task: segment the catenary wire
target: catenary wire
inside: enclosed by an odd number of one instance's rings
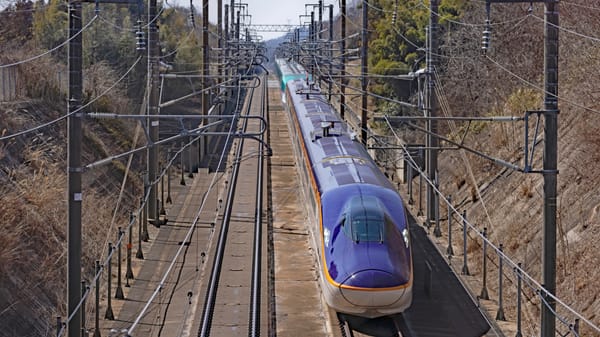
[[[527,276],[529,282],[537,287],[537,291],[541,294],[543,293],[547,296],[551,297],[558,303],[587,324],[595,330],[600,332],[600,328],[599,328],[565,303],[555,296],[547,292],[539,283],[523,270],[521,269],[523,275]],[[467,222],[471,230],[475,232],[478,236],[484,240],[495,250],[497,254],[501,255],[503,259],[508,261],[514,268],[518,268],[517,264],[501,251],[490,241],[481,234],[474,225],[470,224],[464,217],[463,220]],[[442,195],[441,191],[437,189],[433,183],[428,177],[424,176],[424,178],[428,184],[432,185],[444,200],[448,203],[448,200]],[[423,173],[411,157],[412,162],[411,166],[415,167],[422,175]],[[398,138],[390,123],[390,121],[386,119],[389,127],[396,136]],[[451,205],[450,205],[458,215],[462,218],[462,215]],[[403,152],[408,153],[405,147]]]
[[[497,61],[493,59],[486,55],[485,57],[499,68],[517,79],[527,85],[544,93],[549,94],[545,89],[518,75],[508,69]],[[573,101],[567,99],[561,96],[555,96],[562,102],[564,102],[587,111],[600,114],[600,111],[582,105]]]
[[[84,105],[77,109],[73,111],[55,119],[32,128],[24,130],[8,135],[0,137],[0,141],[4,141],[10,139],[30,133],[38,131],[54,124],[71,116],[76,113],[77,113],[86,108],[101,98],[110,91],[118,84],[125,79],[130,72],[134,69],[137,64],[142,58],[142,56],[139,56],[129,69],[114,83],[102,93],[94,98]]]
[[[566,28],[562,25],[558,25],[551,23],[546,23],[549,25],[560,30],[579,37],[592,41],[596,42],[600,42],[600,38],[595,37],[583,34],[575,31],[571,29]],[[532,14],[533,17],[538,20],[545,23],[545,19],[538,16]]]
[[[564,306],[565,306],[575,314],[577,315],[585,321],[589,324],[592,322],[590,322],[584,318],[582,316],[571,309],[559,300],[557,298],[556,300]],[[541,290],[539,291],[543,292],[547,292],[541,288],[541,285],[540,285],[532,279],[532,280]],[[597,327],[595,327],[592,323],[592,327],[595,329],[597,329]],[[529,82],[525,80],[520,78],[520,79],[525,81],[529,84],[530,84]],[[388,120],[388,123],[390,127],[390,129],[392,128]],[[335,81],[333,81],[336,85],[337,87],[337,84]],[[504,258],[508,258],[503,254],[501,255],[504,255]],[[552,296],[551,294],[547,294],[548,296]],[[485,238],[482,239],[486,240]],[[474,226],[473,229],[475,229]],[[494,247],[493,244],[492,246]],[[513,264],[514,266],[514,261]],[[429,183],[431,183],[430,181]],[[599,329],[598,331],[600,331]],[[319,69],[320,71],[320,68]],[[490,243],[491,245],[491,242]]]
[[[50,54],[55,51],[61,48],[71,41],[71,40],[75,38],[81,34],[91,26],[96,20],[99,17],[96,15],[79,31],[70,38],[61,43],[55,47],[41,54],[23,60],[8,64],[0,65],[0,69],[15,66],[29,62],[40,58]]]

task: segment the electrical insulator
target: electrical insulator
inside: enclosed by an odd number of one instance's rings
[[[486,20],[486,28],[483,32],[482,49],[484,53],[486,53],[490,46],[491,35],[490,20]]]
[[[395,11],[392,15],[392,25],[395,25],[396,24],[397,14]]]
[[[142,24],[141,20],[138,20],[138,23],[136,33],[136,49],[137,51],[141,51],[146,50],[146,44],[145,35],[141,28]]]
[[[483,30],[483,35],[482,48],[485,53],[489,48],[490,42],[490,38],[491,32],[487,30],[485,30],[484,32]]]
[[[195,28],[196,27],[195,22],[195,18],[193,12],[190,12],[189,18],[190,22],[190,25]]]

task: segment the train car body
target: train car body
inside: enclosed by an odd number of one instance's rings
[[[331,107],[317,89],[311,87],[306,80],[295,78],[286,81],[286,77],[281,77],[287,102],[286,106],[292,122],[291,131],[299,168],[299,173],[312,220],[311,236],[318,255],[319,282],[327,304],[338,312],[371,318],[402,312],[411,305],[413,273],[408,223],[404,205],[400,197],[361,144],[357,142]]]
[[[306,76],[304,68],[300,65],[296,63],[292,62],[288,62],[283,59],[276,59],[277,71],[280,79],[281,87],[282,92],[285,92],[285,86],[288,81],[298,79],[305,79],[307,75]]]

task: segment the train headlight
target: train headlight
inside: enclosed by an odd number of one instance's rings
[[[405,228],[402,232],[402,235],[407,249],[409,246],[409,234],[408,229]]]

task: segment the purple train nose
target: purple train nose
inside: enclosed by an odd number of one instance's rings
[[[355,273],[342,282],[340,286],[340,290],[344,298],[350,303],[357,306],[386,306],[391,305],[397,301],[404,292],[400,279],[392,274],[383,270],[369,269],[361,271]],[[396,287],[397,292],[388,292]]]

